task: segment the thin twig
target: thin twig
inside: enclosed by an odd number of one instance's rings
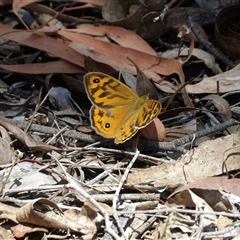
[[[119,199],[119,195],[122,188],[124,184],[127,179],[127,177],[129,173],[130,172],[133,165],[137,159],[140,152],[137,149],[133,158],[130,162],[123,175],[121,180],[120,181],[117,189],[114,195],[112,207],[113,211],[113,216],[117,223],[121,233],[124,238],[126,239],[124,232],[124,229],[122,227],[118,218],[117,207],[117,203]]]
[[[129,211],[119,211],[119,214],[130,214],[128,215],[137,214],[145,214],[150,215],[164,213],[176,212],[188,214],[204,214],[209,215],[224,216],[234,218],[240,218],[240,214],[230,213],[227,212],[207,211],[196,210],[184,209],[174,207],[170,208],[166,206],[162,207],[164,208],[153,210],[147,210]]]
[[[41,96],[42,92],[42,88],[41,88],[38,95],[38,100],[33,113],[31,117],[30,116],[30,121],[29,121],[27,126],[24,130],[24,132],[27,132],[30,126],[31,125],[34,118],[39,109],[45,101],[47,98],[49,94],[49,93],[45,96],[41,103],[39,103],[40,101]]]
[[[240,122],[234,119],[230,119],[230,120],[207,129],[196,132],[175,140],[171,142],[157,142],[141,139],[140,138],[138,146],[140,150],[141,148],[146,149],[163,150],[183,153],[185,153],[188,151],[184,147],[185,144],[190,143],[195,135],[196,139],[211,134],[215,132],[222,131],[232,126],[240,124]],[[88,142],[94,142],[102,138],[97,136],[93,136],[88,134],[81,133],[74,130],[68,130],[62,133],[63,137],[67,137]],[[36,124],[32,124],[29,130],[33,131],[37,131],[48,134],[55,134],[60,130],[53,128]],[[15,120],[17,119],[0,118],[2,120],[10,123],[22,129],[26,127],[27,123],[25,121]],[[152,160],[157,160],[161,162],[169,162],[165,160],[157,158],[149,157],[145,155],[139,154],[139,157],[141,157]],[[132,146],[134,140],[130,139],[130,140],[122,144],[122,147]],[[69,148],[68,151],[79,149],[77,150],[86,150],[89,148],[85,147],[86,148]],[[125,154],[134,155],[134,153],[127,152],[122,150],[121,152]],[[108,151],[119,151],[112,149],[113,150],[108,149]],[[98,151],[102,149],[98,148]],[[109,141],[108,144],[109,146]]]
[[[205,39],[200,32],[197,27],[192,17],[186,13],[186,16],[187,22],[192,31],[195,35],[200,43],[211,53],[217,58],[223,62],[227,65],[232,68],[236,66],[236,64],[232,61],[227,58],[221,51],[214,47],[214,45]]]
[[[59,160],[54,156],[52,154],[48,153],[48,155],[52,157],[57,163],[65,175],[68,181],[68,184],[65,186],[71,189],[74,189],[80,194],[84,197],[96,207],[101,213],[104,217],[105,221],[105,228],[108,233],[115,239],[120,240],[120,237],[112,230],[110,226],[109,215],[108,211],[105,210],[96,200],[81,187],[80,187],[79,183],[76,182],[66,171],[63,167]]]

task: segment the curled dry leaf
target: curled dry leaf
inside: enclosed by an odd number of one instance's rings
[[[232,118],[232,114],[230,104],[225,99],[218,95],[212,94],[213,95],[208,95],[200,99],[203,100],[208,100],[212,101],[214,105],[222,115],[218,116],[220,117],[225,121],[230,120]]]
[[[189,189],[193,190],[195,192],[204,199],[217,211],[226,211],[232,208],[229,202],[230,199],[224,197],[221,191],[222,191],[233,194],[239,197],[240,197],[240,191],[238,187],[240,183],[240,180],[237,178],[228,179],[226,176],[221,176],[217,177],[210,177],[202,179],[196,181],[179,188],[173,193],[168,197],[170,198],[176,194]]]
[[[24,206],[17,210],[16,216],[17,220],[21,223],[28,223],[43,227],[52,228],[62,229],[66,230],[70,229],[71,230],[78,231],[79,229],[77,224],[65,217],[62,211],[61,210],[55,203],[43,198],[39,198],[32,201],[31,201]]]
[[[222,9],[218,14],[216,18],[215,25],[215,34],[216,40],[220,49],[222,50],[224,54],[232,58],[239,58],[240,56],[240,36],[239,32],[235,31],[235,24],[240,20],[239,13],[240,9],[240,5],[235,5],[231,6],[228,6]]]
[[[96,219],[97,213],[95,212],[89,210],[91,209],[86,209],[85,206],[83,206],[80,212],[78,210],[74,209],[70,209],[65,211],[64,214],[67,218],[74,222],[80,229],[81,227],[81,233],[87,235],[92,236],[92,237],[96,234],[97,230],[95,222],[93,221],[95,217]]]
[[[179,205],[183,205],[187,207],[195,208],[199,208],[203,211],[209,212],[210,213],[212,212],[213,214],[213,209],[211,207],[207,202],[192,191],[190,190],[186,190],[181,192],[180,193],[175,195],[168,199],[168,204],[176,206],[176,204]],[[202,223],[204,228],[205,227],[208,226],[216,221],[217,219],[216,215],[212,215],[212,214],[208,215],[206,214],[205,213],[204,218]]]
[[[158,142],[164,141],[166,133],[165,130],[165,128],[162,122],[157,118],[155,118],[151,123],[144,128],[140,129],[141,134],[146,138],[153,141],[160,141]]]
[[[202,98],[202,100],[209,100],[213,101],[214,105],[218,110],[218,111],[222,114],[218,116],[224,121],[226,121],[232,119],[232,112],[231,107],[227,100],[218,95],[212,94],[213,95],[208,95]],[[234,133],[240,127],[236,125],[237,126],[232,126],[226,129],[231,133]]]

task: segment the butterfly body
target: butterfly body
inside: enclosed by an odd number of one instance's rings
[[[133,136],[139,129],[144,127],[150,123],[160,112],[161,107],[159,101],[148,99],[147,96],[143,96],[139,97],[133,90],[118,80],[108,75],[101,73],[93,72],[91,73],[87,73],[84,78],[84,84],[88,97],[93,105],[90,110],[90,120],[92,126],[98,134],[106,138],[114,138],[116,143],[120,143],[124,142]]]

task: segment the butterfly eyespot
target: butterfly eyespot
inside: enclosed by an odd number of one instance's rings
[[[99,78],[94,78],[93,81],[93,83],[99,83],[100,82]]]
[[[110,128],[111,124],[110,126],[110,123],[106,123],[105,125],[105,129],[106,127],[107,129]]]

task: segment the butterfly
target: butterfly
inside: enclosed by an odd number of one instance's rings
[[[93,104],[90,110],[90,119],[92,128],[96,131],[96,133],[106,138],[113,138],[116,144],[124,142],[136,134],[138,130],[146,126],[160,113],[161,105],[159,101],[150,99],[145,95],[139,96],[129,87],[120,81],[106,74],[95,72],[91,72],[84,75],[84,86],[88,97],[92,104]]]

